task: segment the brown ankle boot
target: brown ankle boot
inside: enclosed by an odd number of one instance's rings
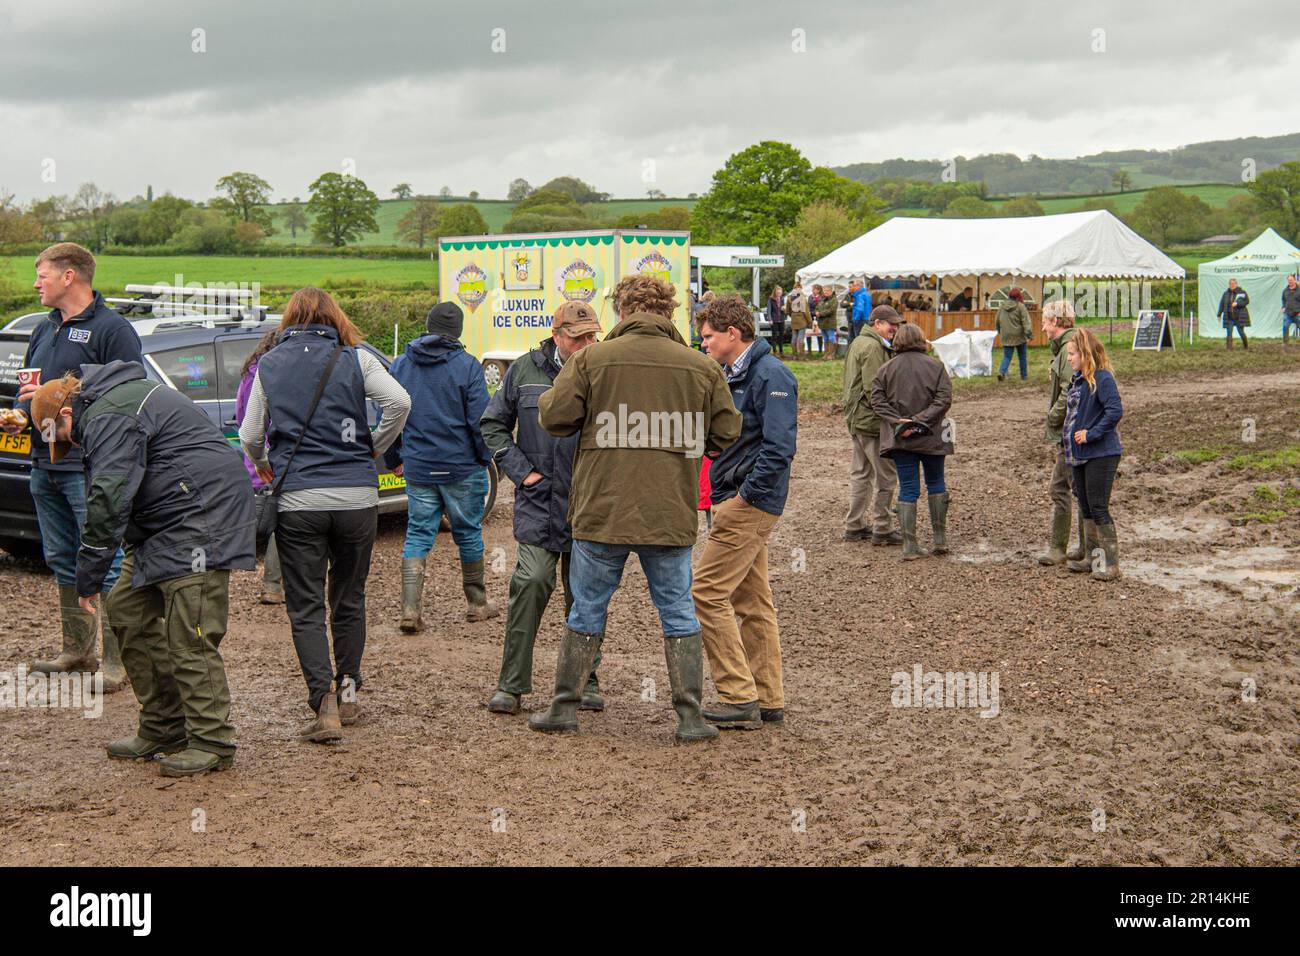
[[[343,736],[336,694],[332,689],[322,697],[316,718],[303,727],[299,734],[299,739],[317,743],[338,742]]]

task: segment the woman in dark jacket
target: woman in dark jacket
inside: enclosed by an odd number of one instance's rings
[[[410,409],[410,395],[391,377],[378,355],[361,347],[362,335],[328,293],[313,287],[296,291],[284,309],[277,345],[260,358],[238,437],[264,483],[275,483],[283,474],[275,534],[282,563],[286,608],[314,719],[299,732],[299,739],[324,744],[342,739],[342,725],[355,722],[360,715],[355,693],[363,686],[361,667],[366,635],[365,590],[376,532],[378,497],[377,459],[401,433]],[[368,427],[367,399],[378,403],[384,415],[373,434]],[[321,382],[324,386],[314,414],[311,405]]]
[[[1067,398],[1067,407],[1062,432],[1066,461],[1073,471],[1072,481],[1084,527],[1085,551],[1081,560],[1066,562],[1072,572],[1091,572],[1094,579],[1108,581],[1119,577],[1117,534],[1109,509],[1109,501],[1122,451],[1117,426],[1124,413],[1117,385],[1102,343],[1087,329],[1078,329],[1067,346],[1068,361],[1074,372]]]
[[[923,469],[933,534],[933,554],[947,554],[946,525],[949,497],[944,478],[945,457],[954,451],[950,424],[946,418],[952,400],[951,381],[943,362],[926,354],[929,345],[919,327],[904,323],[891,341],[895,356],[880,367],[874,378],[870,399],[873,410],[882,421],[880,432],[880,454],[893,460],[897,468],[899,487],[897,511],[904,541],[902,560],[913,560],[931,553],[918,546],[916,535],[917,503],[920,494],[919,474]]]
[[[242,425],[245,417],[248,401],[256,375],[259,359],[278,343],[279,329],[277,328],[265,334],[241,367],[241,380],[237,390],[236,403],[236,428]],[[263,585],[260,603],[268,605],[284,605],[281,569],[274,534],[267,541],[264,559]],[[252,461],[245,454],[244,462],[251,479],[255,494],[269,493],[269,486],[259,477]]]
[[[771,331],[770,343],[774,352],[779,355],[784,355],[785,333],[785,318],[782,307],[783,291],[780,286],[775,286],[772,291],[767,302],[767,316]]]

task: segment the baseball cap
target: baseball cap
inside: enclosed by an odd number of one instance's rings
[[[61,407],[70,406],[71,396],[78,383],[75,378],[50,380],[38,387],[31,400],[31,420],[33,429],[45,433],[45,422],[56,422]],[[71,443],[67,441],[55,441],[49,443],[50,461],[56,464],[71,451]]]
[[[564,332],[573,337],[578,337],[591,333],[600,333],[602,330],[595,312],[587,303],[576,301],[566,301],[559,306],[554,315],[552,329]]]

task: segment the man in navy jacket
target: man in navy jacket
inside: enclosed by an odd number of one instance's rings
[[[797,431],[797,381],[786,365],[772,354],[766,342],[756,338],[753,317],[743,302],[735,296],[717,300],[697,318],[707,353],[723,366],[742,423],[740,438],[719,455],[710,468],[714,522],[694,577],[692,592],[720,704],[701,713],[722,728],[753,728],[782,720],[784,707],[779,630],[768,575],[767,542],[786,502]]]
[[[25,368],[40,368],[42,384],[61,378],[69,372],[79,375],[82,365],[102,365],[114,361],[142,363],[141,344],[132,324],[108,306],[93,285],[96,264],[93,254],[75,243],[58,243],[44,250],[37,258],[35,287],[43,305],[51,309],[48,319],[32,331],[23,363]],[[77,559],[87,510],[84,466],[80,450],[75,448],[57,461],[51,461],[47,423],[31,422],[31,491],[41,532],[43,553],[58,585],[62,631],[62,652],[53,660],[35,662],[32,669],[39,672],[93,672],[96,668],[94,619],[79,608],[75,586]],[[105,691],[119,690],[126,680],[117,633],[110,623],[103,623],[103,678]],[[15,406],[19,419],[6,422],[3,429],[15,434],[27,427],[35,385],[23,386]],[[101,584],[106,594],[120,574],[122,552],[117,550]]]
[[[485,469],[491,457],[478,426],[489,399],[481,364],[466,352],[459,339],[463,329],[463,312],[454,302],[442,302],[430,311],[426,325],[428,334],[409,344],[404,355],[396,358],[389,372],[411,396],[412,408],[399,441],[386,452],[386,464],[407,482],[408,519],[402,566],[402,631],[412,634],[422,629],[421,600],[427,555],[433,547],[443,513],[447,515],[460,556],[464,591],[468,604],[467,621],[483,621],[500,613],[496,604],[487,599],[484,577],[482,523],[490,483]]]

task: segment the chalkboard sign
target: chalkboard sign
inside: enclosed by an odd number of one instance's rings
[[[1133,349],[1152,349],[1158,351],[1167,346],[1173,349],[1174,345],[1168,322],[1168,312],[1164,310],[1145,310],[1140,312],[1134,334]]]

